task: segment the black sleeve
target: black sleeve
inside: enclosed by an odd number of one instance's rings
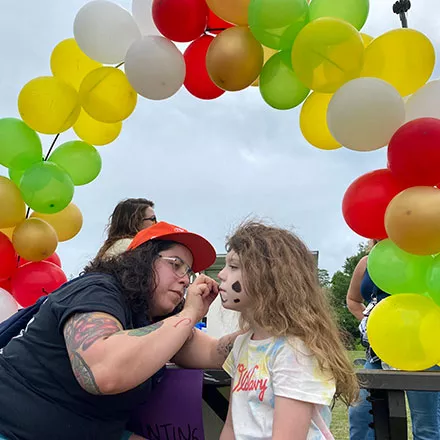
[[[110,314],[120,322],[124,329],[128,327],[129,311],[127,305],[121,292],[116,284],[109,281],[104,278],[91,277],[85,277],[74,280],[63,287],[52,299],[52,310],[58,321],[58,330],[62,333],[66,321],[74,314],[78,313],[101,312]]]

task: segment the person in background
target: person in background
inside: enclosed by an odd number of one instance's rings
[[[126,251],[133,238],[138,232],[157,223],[157,218],[154,209],[154,202],[144,198],[128,198],[118,203],[110,217],[107,227],[107,237],[104,243],[98,252],[96,258],[99,259],[104,256],[111,257]]]
[[[347,294],[346,300],[349,311],[362,323],[360,327],[362,339],[367,346],[366,355],[365,369],[385,369],[390,367],[381,361],[368,344],[366,336],[366,319],[374,306],[389,295],[376,286],[369,275],[367,267],[368,255],[365,255],[359,262],[354,270]],[[411,415],[413,436],[413,440],[440,440],[440,392],[407,391],[407,396]],[[373,422],[373,417],[371,413],[372,405],[367,399],[369,394],[367,390],[361,389],[359,402],[349,408],[349,418],[350,440],[375,440],[374,430],[370,426]],[[369,251],[377,244],[378,240],[370,240]]]
[[[220,440],[282,440],[286,439],[305,440],[330,440],[334,439],[329,429],[331,417],[331,405],[335,397],[339,397],[347,404],[354,402],[358,397],[359,388],[354,370],[348,358],[329,304],[319,284],[315,259],[304,243],[290,231],[256,222],[247,222],[238,228],[227,243],[226,267],[217,275],[220,281],[219,294],[224,308],[240,312],[241,327],[246,333],[237,337],[232,350],[223,367],[232,379],[229,411]]]

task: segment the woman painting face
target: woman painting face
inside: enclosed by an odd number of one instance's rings
[[[171,313],[184,298],[185,290],[189,285],[192,272],[193,257],[190,251],[184,245],[176,244],[170,248],[160,252],[159,257],[155,263],[155,269],[157,277],[157,286],[154,292],[152,304],[150,309],[153,316],[163,316]]]
[[[231,250],[226,257],[226,265],[218,275],[218,277],[221,282],[219,288],[219,294],[224,308],[242,312],[249,308],[250,304],[250,299],[244,289],[242,271],[239,258],[235,252]]]

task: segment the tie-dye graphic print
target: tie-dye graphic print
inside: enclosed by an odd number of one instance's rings
[[[334,439],[328,428],[331,420],[330,406],[335,392],[335,384],[333,379],[325,376],[318,367],[316,359],[299,339],[287,340],[283,338],[272,338],[261,341],[251,341],[251,332],[237,338],[232,351],[224,364],[224,368],[233,379],[232,398],[232,418],[235,436],[236,440],[268,440],[272,438],[272,430],[275,396],[279,396],[312,403],[314,404],[313,416],[308,435],[306,440],[330,440]]]

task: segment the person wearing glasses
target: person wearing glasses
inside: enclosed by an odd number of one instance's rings
[[[227,356],[236,334],[226,336],[218,340],[193,328],[205,315],[218,293],[218,283],[205,275],[200,275],[190,284],[191,275],[209,268],[216,259],[215,249],[206,239],[185,229],[164,222],[160,222],[136,234],[126,252],[111,258],[94,259],[84,270],[83,274],[65,284],[49,296],[21,335],[11,340],[0,352],[0,438],[11,440],[61,439],[66,440],[101,440],[140,439],[136,434],[123,433],[131,414],[139,405],[148,400],[150,392],[156,387],[167,362],[171,361],[185,368],[220,368]],[[186,300],[181,311],[173,314],[185,296]]]
[[[101,259],[104,255],[109,258],[125,251],[133,238],[138,232],[157,223],[157,218],[154,209],[154,202],[144,198],[129,198],[118,203],[110,217],[107,227],[107,237],[104,243],[98,252],[96,259]]]

